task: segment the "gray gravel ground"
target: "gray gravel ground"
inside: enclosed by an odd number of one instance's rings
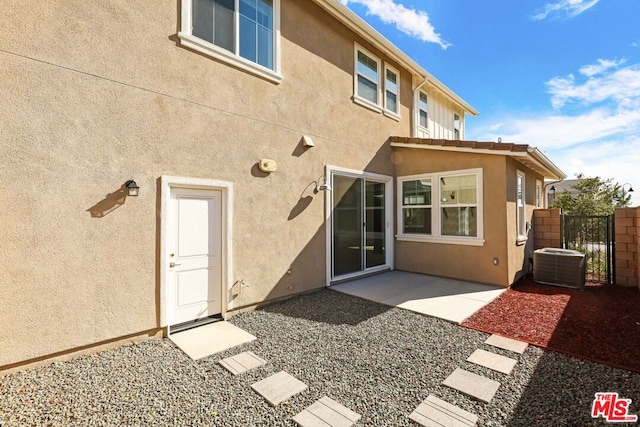
[[[532,347],[520,356],[484,345],[487,334],[463,328],[442,320],[384,306],[328,290],[323,290],[232,317],[231,322],[258,337],[257,341],[193,362],[168,340],[154,340],[11,374],[0,379],[0,425],[143,425],[290,426],[292,417],[325,394],[363,416],[357,425],[378,426],[398,426],[413,425],[408,416],[430,393],[478,415],[482,426],[576,426],[605,424],[591,419],[590,409],[595,391],[616,391],[623,397],[632,399],[632,413],[640,410],[640,375]],[[457,366],[502,382],[494,399],[488,404],[471,399],[440,384]],[[281,370],[285,370],[308,385],[308,390],[275,408],[269,406],[249,385]],[[519,363],[508,377],[464,361],[477,347],[518,358]],[[216,363],[221,359],[249,349],[268,361],[268,365],[235,377]]]

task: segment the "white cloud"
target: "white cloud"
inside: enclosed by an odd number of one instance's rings
[[[604,179],[611,179],[620,184],[629,183],[636,190],[632,193],[632,206],[640,206],[640,182],[637,171],[640,160],[640,137],[629,137],[631,138],[605,140],[590,144],[583,144],[566,149],[555,151],[549,156],[557,166],[566,173],[568,178],[574,178],[576,174],[581,172],[590,177],[598,176]]]
[[[428,14],[424,11],[408,8],[401,4],[397,3],[393,0],[340,0],[340,2],[346,5],[351,4],[358,4],[365,7],[368,15],[373,15],[380,19],[383,23],[393,25],[401,32],[419,40],[426,42],[436,43],[445,49],[452,44],[442,39],[441,35],[436,32],[434,27],[430,22]]]
[[[593,64],[584,66],[579,69],[580,73],[589,77],[602,73],[612,68],[618,67],[627,61],[626,59],[616,60],[610,60],[598,59],[597,64]]]
[[[561,0],[554,3],[548,3],[531,18],[534,20],[543,20],[549,18],[572,18],[584,12],[597,4],[600,0]]]
[[[621,60],[612,61],[600,60],[594,65],[580,68],[580,74],[553,78],[546,83],[550,97],[550,101],[555,110],[526,116],[513,112],[506,116],[488,117],[484,128],[473,129],[472,121],[467,123],[467,138],[494,141],[500,136],[504,142],[523,143],[538,147],[571,178],[577,173],[582,172],[589,176],[599,176],[603,178],[611,178],[620,183],[630,182],[637,191],[633,204],[640,206],[640,179],[637,170],[640,163],[640,63],[618,68],[625,62]],[[498,128],[495,123],[503,123]]]
[[[504,127],[505,124],[502,122],[494,124],[490,126],[489,125],[489,130],[494,131],[496,131]]]
[[[627,109],[640,107],[640,64],[635,64],[608,72],[610,68],[619,65],[622,61],[604,61],[605,65],[584,66],[581,71],[588,70],[584,75],[589,76],[584,82],[577,82],[573,75],[553,78],[547,82],[548,91],[551,96],[551,102],[554,108],[561,108],[570,103],[575,103],[586,105],[607,102],[617,104],[618,108]],[[597,74],[590,75],[591,71]]]
[[[546,150],[553,148],[564,148],[579,144],[626,133],[631,133],[640,129],[640,110],[619,112],[601,108],[582,113],[574,116],[561,114],[527,118],[512,118],[499,134],[489,127],[485,130],[479,129],[480,140],[496,141],[499,136],[505,142],[523,143],[539,147]]]

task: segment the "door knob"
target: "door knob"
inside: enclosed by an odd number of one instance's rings
[[[181,265],[182,264],[177,264],[173,262],[170,262],[169,265],[170,268],[174,268],[173,267]]]

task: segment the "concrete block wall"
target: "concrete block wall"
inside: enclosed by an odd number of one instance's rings
[[[538,249],[548,247],[561,248],[561,213],[559,208],[555,208],[551,209],[536,209],[534,212],[534,225],[533,229],[534,235],[534,249]]]
[[[616,273],[616,284],[623,286],[640,288],[640,283],[638,274],[639,266],[638,254],[640,251],[640,207],[632,208],[618,208],[615,212],[615,236],[616,244],[615,251]]]

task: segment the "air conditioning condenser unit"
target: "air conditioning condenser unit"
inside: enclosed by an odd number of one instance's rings
[[[575,288],[585,290],[586,264],[585,255],[578,251],[565,249],[551,248],[542,248],[534,251],[533,266],[533,280],[538,283]]]

